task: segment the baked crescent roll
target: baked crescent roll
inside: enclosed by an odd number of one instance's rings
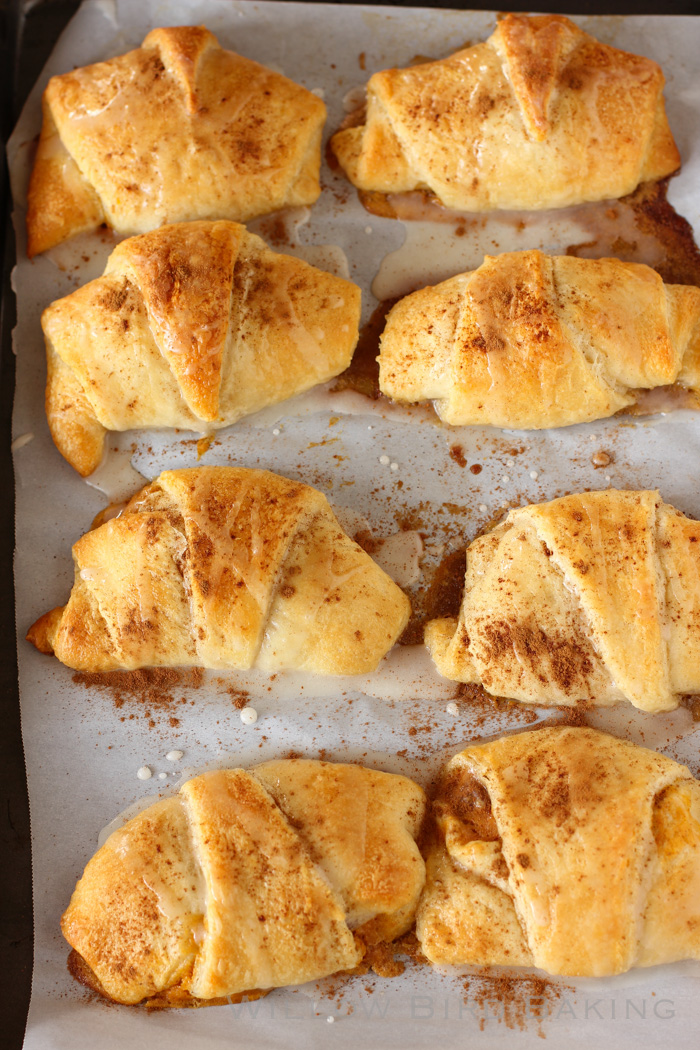
[[[40,651],[55,654],[66,666],[91,672],[159,666],[195,666],[276,671],[286,669],[333,675],[355,675],[374,670],[405,628],[411,605],[401,590],[358,545],[343,532],[322,492],[266,471],[227,467],[204,467],[164,472],[132,498],[121,514],[83,536],[74,546],[75,581],[67,604],[40,617],[26,636]]]
[[[334,153],[351,182],[361,190],[388,193],[428,190],[447,208],[476,212],[504,209],[547,209],[624,196],[644,181],[665,177],[679,168],[680,158],[666,119],[663,96],[664,75],[656,62],[601,44],[568,19],[557,15],[533,16],[510,14],[501,19],[490,39],[439,61],[374,73],[367,85],[367,106],[363,124],[338,131],[331,140]]]
[[[153,29],[140,48],[112,59],[53,77],[44,92],[42,130],[29,189],[27,221],[29,257],[104,222],[121,234],[144,233],[170,222],[224,218],[241,221],[288,206],[313,204],[319,196],[320,147],[326,109],[319,97],[260,64],[221,48],[213,35],[203,25]]]
[[[650,267],[609,258],[597,260],[547,256],[536,250],[487,256],[479,268],[416,292],[401,300],[390,312],[381,340],[379,381],[382,392],[395,400],[411,402],[433,399],[440,418],[451,425],[484,424],[510,428],[533,429],[561,426],[607,417],[635,402],[635,391],[681,382],[696,398],[700,390],[700,287],[666,284]]]
[[[541,706],[571,706],[582,700],[606,706],[625,699],[644,712],[659,712],[676,708],[682,695],[700,692],[700,524],[662,501],[657,491],[605,491],[578,494],[510,511],[503,523],[475,540],[468,548],[464,598],[458,620],[446,618],[429,621],[424,638],[441,675],[456,681],[480,683],[489,693]]]
[[[194,1006],[258,996],[266,989],[308,981],[358,966],[367,945],[396,938],[412,926],[426,870],[416,842],[425,807],[423,790],[407,778],[355,766],[305,760],[285,760],[266,763],[251,770],[235,769],[203,774],[183,784],[178,794],[150,806],[111,835],[89,862],[62,919],[62,931],[73,949],[69,968],[83,981],[113,1001],[129,1004],[145,1001],[154,1006]]]
[[[685,767],[654,752],[588,728],[557,727],[519,734],[465,749],[446,765],[435,799],[436,832],[427,856],[426,885],[417,916],[417,934],[424,953],[434,965],[464,964],[534,966],[553,974],[599,977],[700,956],[700,785]]]
[[[358,336],[361,291],[354,284],[313,267],[299,259],[271,251],[261,239],[234,222],[179,223],[121,242],[110,256],[103,276],[50,305],[42,315],[48,366],[46,409],[53,440],[66,459],[84,476],[100,465],[106,431],[146,427],[175,427],[199,431],[216,429],[335,377],[349,365]]]

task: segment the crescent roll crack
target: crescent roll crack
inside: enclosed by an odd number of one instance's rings
[[[648,266],[611,259],[590,260],[571,257],[549,257],[535,250],[487,256],[480,267],[404,297],[390,312],[381,340],[379,381],[381,392],[398,401],[411,402],[433,399],[438,416],[450,425],[487,425],[523,430],[564,426],[606,417],[635,403],[635,392],[680,383],[697,403],[700,390],[700,288],[667,284]]]
[[[435,826],[427,856],[427,876],[417,918],[417,932],[423,953],[435,965],[499,965],[534,966],[553,974],[602,977],[621,973],[633,968],[700,957],[700,787],[687,768],[659,754],[588,728],[559,727],[523,733],[466,749],[446,764],[434,801]]]
[[[322,492],[266,471],[227,467],[202,467],[165,472],[138,493],[116,517],[83,536],[74,546],[75,580],[67,605],[43,615],[26,636],[41,652],[54,654],[68,667],[91,672],[159,666],[193,666],[277,671],[287,669],[333,675],[354,675],[373,671],[404,630],[410,613],[410,602],[400,589],[341,528]]]
[[[177,794],[147,808],[110,836],[88,864],[62,920],[62,932],[74,950],[70,968],[86,984],[118,1003],[160,1006],[193,1006],[259,996],[264,989],[305,982],[358,966],[368,945],[394,939],[412,926],[426,870],[416,842],[426,806],[422,789],[406,778],[357,766],[305,760],[270,761],[249,771],[234,769],[204,774],[186,782]]]
[[[284,207],[310,205],[318,199],[321,139],[327,109],[316,95],[266,67],[220,47],[215,37],[202,25],[153,29],[138,50],[51,78],[43,96],[43,125],[28,195],[27,229],[29,257],[46,250],[74,235],[105,223],[121,234],[145,233],[167,223],[197,219],[228,219],[240,222]]]
[[[109,256],[104,275],[52,304],[43,312],[42,323],[47,349],[46,410],[52,437],[61,454],[84,476],[95,470],[101,461],[106,433],[144,427],[170,427],[209,432],[302,392],[339,374],[349,365],[358,337],[361,292],[355,284],[315,268],[300,259],[271,251],[262,240],[237,223],[222,221],[179,223],[122,242]]]
[[[464,596],[459,619],[435,619],[426,625],[425,640],[440,674],[455,681],[480,683],[489,693],[532,704],[571,706],[582,700],[605,706],[626,700],[642,711],[657,712],[676,709],[682,696],[700,691],[700,524],[661,500],[658,492],[609,490],[579,494],[510,511],[503,523],[475,540],[468,548]]]
[[[368,82],[366,115],[362,124],[337,131],[331,140],[334,153],[351,182],[362,191],[388,193],[428,190],[447,208],[475,212],[503,209],[548,209],[624,196],[644,181],[667,177],[679,167],[680,157],[668,126],[663,99],[664,76],[656,62],[601,44],[568,19],[557,15],[533,16],[507,14],[487,42],[464,49],[443,60],[375,73]]]

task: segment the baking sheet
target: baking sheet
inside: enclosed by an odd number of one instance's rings
[[[108,501],[105,493],[84,483],[54,451],[43,414],[44,352],[38,318],[44,305],[101,272],[113,240],[95,235],[29,263],[24,257],[23,201],[40,115],[40,93],[50,75],[136,47],[153,25],[205,23],[226,46],[271,65],[324,96],[329,112],[327,135],[338,125],[372,71],[410,62],[418,52],[437,58],[491,33],[495,16],[488,13],[247,2],[145,3],[134,0],[94,0],[85,4],[62,37],[26,106],[9,147],[20,261],[12,279],[18,298],[16,407],[14,419],[17,520],[16,580],[22,718],[31,803],[36,937],[33,993],[25,1045],[30,1048],[118,1047],[146,1043],[158,1048],[315,1045],[421,1047],[436,1039],[449,1048],[474,1037],[482,1046],[528,1045],[545,1034],[551,1046],[583,1046],[614,1035],[619,1046],[693,1046],[700,1016],[695,964],[640,971],[612,980],[522,985],[504,997],[495,980],[445,975],[410,965],[403,977],[324,981],[302,989],[280,990],[255,1003],[200,1011],[148,1012],[98,1003],[68,977],[58,919],[102,829],[121,811],[207,767],[252,764],[292,752],[358,761],[428,781],[441,761],[467,740],[527,727],[529,711],[472,710],[459,699],[457,716],[446,710],[455,690],[436,676],[420,651],[395,650],[384,669],[362,681],[329,682],[280,675],[272,684],[250,675],[207,673],[197,689],[179,681],[168,704],[84,687],[67,668],[35,652],[23,639],[24,630],[45,610],[66,600],[72,578],[70,546]],[[377,536],[390,536],[413,516],[425,536],[424,575],[447,549],[472,536],[504,504],[547,499],[580,488],[660,487],[666,501],[700,517],[696,469],[700,447],[699,417],[690,413],[608,420],[551,432],[521,433],[475,428],[450,430],[390,413],[385,418],[359,399],[323,394],[220,432],[200,462],[267,467],[322,488],[349,528],[366,523]],[[666,69],[668,114],[684,160],[683,172],[671,182],[670,199],[700,234],[700,85],[696,74],[700,24],[694,18],[578,18],[582,26],[604,41],[655,58]],[[296,250],[317,262],[347,271],[363,288],[365,320],[375,304],[370,289],[385,257],[402,249],[405,225],[365,213],[351,187],[323,164],[323,197],[310,213],[296,213],[287,221]],[[112,497],[135,482],[127,464],[149,478],[165,468],[196,465],[198,448],[192,434],[146,433],[117,436],[101,485]],[[651,719],[620,708],[595,716],[598,724],[688,762],[697,776],[699,739],[686,709]],[[570,230],[556,218],[527,235],[550,250],[569,242]],[[230,693],[245,690],[260,716],[255,726],[243,726]],[[475,476],[448,455],[455,443],[482,472]],[[609,468],[595,469],[591,455],[604,449],[614,456]],[[135,774],[146,764],[155,776],[144,783]],[[164,757],[174,748],[184,752],[177,764]],[[264,219],[250,225],[265,234]]]

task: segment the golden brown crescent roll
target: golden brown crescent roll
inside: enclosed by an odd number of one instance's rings
[[[199,431],[216,429],[333,378],[349,365],[358,336],[361,290],[350,282],[320,270],[299,259],[271,251],[261,239],[234,222],[178,223],[122,242],[110,256],[103,276],[48,306],[42,317],[48,363],[46,410],[53,439],[61,453],[84,476],[100,465],[106,431],[146,427],[174,427]]]
[[[652,751],[587,728],[560,727],[533,731],[466,748],[446,765],[437,791],[435,813],[437,826],[427,857],[426,885],[417,916],[417,932],[423,952],[434,965],[468,964],[534,966],[553,974],[603,977],[635,968],[700,957],[700,787],[686,767]]]
[[[355,675],[374,670],[405,628],[411,607],[403,592],[341,528],[322,492],[266,471],[228,467],[203,467],[164,472],[132,498],[121,514],[83,536],[74,546],[75,580],[67,605],[41,616],[26,636],[42,652],[55,654],[66,666],[86,671],[189,665],[273,671],[289,669],[332,675]]]
[[[220,47],[215,37],[202,25],[153,29],[138,50],[51,78],[43,96],[43,126],[29,189],[27,221],[29,256],[42,252],[73,235],[105,223],[121,234],[143,233],[174,221],[223,218],[241,221],[288,206],[312,204],[318,198],[321,136],[326,114],[324,103],[314,94],[264,66]]]
[[[476,212],[500,209],[544,209],[620,197],[633,191],[641,182],[667,176],[678,168],[681,160],[666,119],[663,96],[664,75],[656,62],[599,43],[564,16],[507,14],[487,41],[438,61],[375,73],[368,82],[366,115],[363,124],[338,131],[331,140],[334,153],[351,182],[361,190],[388,193],[428,190],[447,208]]]
[[[89,862],[62,919],[62,931],[73,949],[70,967],[81,980],[116,1002],[134,1004],[143,1001],[155,1006],[193,1006],[233,1000],[279,986],[301,983],[358,966],[367,945],[393,939],[411,927],[426,872],[416,842],[425,806],[423,790],[407,778],[357,766],[305,760],[281,760],[255,767],[208,773],[185,782],[178,794],[150,806],[111,835]]]
[[[609,490],[578,494],[510,511],[503,523],[475,540],[468,548],[464,596],[459,619],[437,619],[428,623],[424,638],[441,675],[456,681],[480,683],[489,693],[533,704],[570,706],[584,700],[607,706],[625,699],[641,710],[656,712],[677,708],[681,695],[700,692],[700,524],[661,500],[658,492]]]
[[[379,381],[382,392],[395,400],[411,402],[433,399],[440,418],[452,425],[478,424],[521,429],[548,428],[589,421],[611,415],[635,402],[635,391],[681,383],[696,401],[700,388],[700,288],[667,284],[648,266],[611,259],[590,260],[571,257],[551,257],[534,250],[486,257],[480,268],[416,292],[401,300],[390,312],[381,340]]]

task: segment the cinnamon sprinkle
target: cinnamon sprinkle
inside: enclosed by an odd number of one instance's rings
[[[396,977],[404,973],[407,965],[428,965],[428,961],[422,952],[415,932],[411,930],[390,942],[383,941],[367,946],[364,956],[360,964],[350,973],[361,976],[371,971],[381,977]]]
[[[691,712],[692,720],[695,723],[700,722],[700,696],[694,694],[692,695],[684,695],[681,699],[680,703]]]
[[[466,568],[466,546],[445,554],[434,572],[427,588],[423,587],[417,594],[411,594],[412,606],[412,614],[409,623],[400,640],[400,644],[410,645],[422,643],[425,623],[437,617],[458,617],[464,590],[464,580]]]
[[[349,367],[337,377],[332,390],[336,392],[350,389],[376,401],[383,397],[379,388],[379,368],[377,360],[380,338],[385,327],[387,315],[399,299],[389,299],[379,303],[360,332],[358,343]]]
[[[507,716],[516,712],[527,723],[537,722],[538,718],[537,713],[526,706],[510,699],[501,697],[493,696],[485,691],[482,686],[475,683],[464,683],[457,686],[456,698],[467,702],[469,709],[469,717],[470,727],[480,729],[495,716],[502,715]]]
[[[463,449],[461,445],[456,444],[450,447],[449,452],[450,458],[462,468],[467,467],[467,461]]]
[[[474,1008],[482,1032],[489,1021],[497,1021],[511,1030],[518,1029],[522,1032],[533,1023],[537,1024],[539,1037],[546,1038],[541,1024],[553,1013],[555,1004],[560,1000],[565,991],[573,992],[573,988],[536,975],[518,975],[510,973],[491,974],[486,967],[484,972],[476,976],[469,976],[463,979],[462,984],[465,993],[464,1002]]]
[[[237,710],[241,710],[248,705],[250,698],[249,692],[245,690],[239,690],[232,686],[228,686],[226,690],[232,701],[234,706]]]
[[[173,711],[176,706],[187,702],[186,697],[175,697],[175,690],[198,688],[202,685],[204,674],[202,668],[180,669],[165,668],[148,668],[130,671],[90,672],[75,672],[72,677],[73,682],[90,689],[96,688],[110,693],[116,710],[129,709],[129,713],[121,716],[122,721],[139,717],[146,719],[150,728],[155,728],[157,722],[166,720],[171,728],[179,727],[180,721]]]

